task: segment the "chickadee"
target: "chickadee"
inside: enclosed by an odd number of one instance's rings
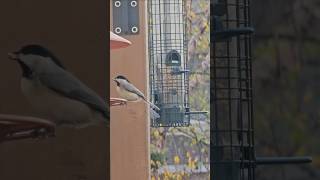
[[[160,108],[148,101],[145,97],[143,93],[132,84],[130,82],[127,78],[121,75],[119,75],[113,80],[116,82],[117,86],[117,91],[121,98],[122,98],[128,101],[136,102],[141,100],[141,99],[148,104],[153,108],[159,111],[160,109]]]
[[[47,49],[39,45],[26,45],[18,51],[9,54],[9,58],[18,62],[22,70],[21,88],[23,93],[34,108],[41,114],[53,122],[58,126],[66,126],[80,128],[93,124],[102,123],[106,123],[109,127],[109,117],[107,104],[94,91],[89,88],[69,72],[66,69],[56,57]]]

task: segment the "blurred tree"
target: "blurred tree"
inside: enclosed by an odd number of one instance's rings
[[[320,178],[320,145],[319,141],[320,133],[320,85],[319,81],[320,73],[320,37],[319,35],[320,25],[319,21],[320,17],[320,1],[316,0],[285,0],[281,1],[261,0],[252,1],[252,17],[256,31],[254,39],[254,76],[254,84],[255,96],[254,101],[256,145],[258,155],[273,156],[281,155],[285,156],[304,155],[312,155],[314,159],[313,165],[291,166],[282,167],[280,171],[278,167],[262,168],[258,168],[258,178],[262,180],[266,179],[282,180],[289,179],[302,180],[307,179],[311,180]],[[272,172],[272,177],[268,172]]]

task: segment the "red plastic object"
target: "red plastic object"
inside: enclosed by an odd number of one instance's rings
[[[129,40],[128,40],[118,35],[117,35],[110,31],[110,47],[111,49],[115,49],[124,48],[132,44],[131,43]]]
[[[49,121],[42,119],[33,117],[21,116],[14,115],[0,114],[0,143],[4,141],[18,140],[21,139],[33,138],[46,137],[50,137],[54,136],[55,130],[55,124]]]

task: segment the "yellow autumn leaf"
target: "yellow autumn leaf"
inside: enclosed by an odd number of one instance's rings
[[[154,137],[157,138],[158,138],[160,134],[158,130],[155,130],[153,133]]]
[[[175,155],[177,156],[174,156],[174,163],[176,164],[180,164],[180,160],[179,156]]]
[[[189,158],[188,161],[188,167],[191,169],[195,169],[196,168],[195,161],[192,160],[192,158]]]
[[[177,174],[176,179],[177,180],[182,180],[182,176],[179,174]]]
[[[191,144],[194,145],[197,143],[196,139],[192,139],[192,140]]]
[[[190,158],[191,156],[190,152],[187,152],[186,155],[186,157]]]

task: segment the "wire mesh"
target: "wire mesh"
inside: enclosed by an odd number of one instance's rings
[[[249,0],[211,0],[211,71],[211,97],[211,123],[210,127],[211,137],[211,172],[213,179],[236,180],[254,180],[255,160],[254,151],[253,122],[252,85],[252,67],[251,44],[251,33],[252,33],[250,21],[250,4]]]
[[[187,53],[186,32],[186,21],[185,0],[148,0],[149,30],[149,49],[150,61],[149,66],[150,78],[150,92],[152,100],[160,109],[160,118],[151,120],[151,126],[166,126],[170,127],[179,126],[187,126],[190,122],[190,115],[186,113],[189,112],[188,87]]]

